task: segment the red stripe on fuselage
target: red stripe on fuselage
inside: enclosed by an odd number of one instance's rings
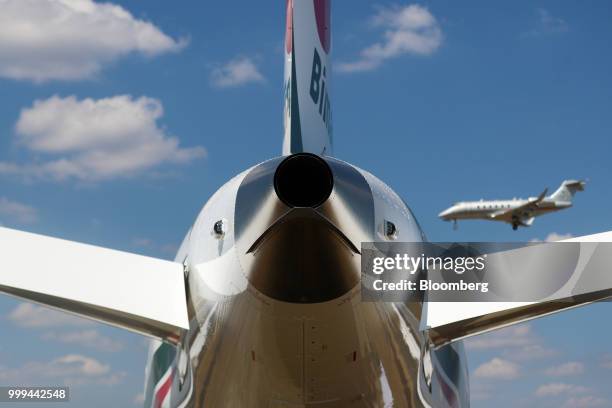
[[[285,41],[286,53],[289,54],[292,52],[293,40],[292,32],[293,30],[293,0],[287,0],[286,5],[287,3],[286,18],[286,36]]]
[[[313,0],[314,2],[315,13],[317,24],[317,28],[321,44],[326,53],[329,53],[330,49],[331,41],[330,29],[331,31],[330,23],[331,25],[330,16],[330,0]]]
[[[173,372],[171,372],[167,379],[164,382],[159,388],[156,393],[155,396],[155,408],[161,408],[161,407],[171,388],[173,377]]]

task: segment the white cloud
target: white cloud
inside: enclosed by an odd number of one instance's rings
[[[519,348],[515,350],[506,350],[503,355],[514,360],[523,361],[528,361],[536,359],[542,359],[552,357],[558,354],[558,352],[552,348],[546,347],[540,344],[531,344]]]
[[[549,383],[541,386],[536,389],[535,394],[538,397],[555,397],[561,395],[576,394],[588,392],[588,388],[572,384],[558,383]]]
[[[525,31],[520,35],[524,38],[540,37],[545,36],[558,35],[569,31],[569,25],[565,20],[552,14],[549,10],[541,8],[535,9],[535,15],[536,19],[532,29]]]
[[[67,344],[78,345],[84,347],[92,348],[100,351],[111,352],[116,352],[121,351],[124,347],[122,343],[111,338],[103,335],[96,330],[92,329],[91,330],[73,331],[64,333],[52,332],[45,333],[42,337],[45,340],[58,341]]]
[[[235,59],[234,59],[221,66],[214,68],[211,73],[211,81],[214,86],[223,88],[230,87],[235,87],[251,83],[260,83],[265,81],[265,79],[254,62],[250,58],[244,57],[240,57]]]
[[[533,343],[533,337],[531,333],[531,327],[526,324],[513,326],[506,329],[499,330],[478,336],[470,338],[466,341],[466,346],[468,349],[477,350],[502,348],[507,347],[515,347],[528,345]]]
[[[530,242],[555,242],[573,238],[573,235],[570,233],[563,234],[561,233],[551,232],[553,233],[549,233],[543,241],[537,238],[532,239]]]
[[[545,370],[545,374],[552,376],[570,376],[582,374],[584,371],[584,364],[577,362],[569,362],[557,366],[551,367]]]
[[[25,178],[58,180],[75,179],[85,181],[94,181],[132,176],[163,164],[184,164],[204,156],[206,151],[201,147],[181,148],[177,138],[169,135],[157,122],[163,115],[163,106],[159,100],[147,97],[133,98],[129,94],[96,100],[90,98],[79,100],[75,96],[64,97],[54,96],[48,99],[35,101],[33,106],[22,110],[15,126],[18,145],[43,158],[31,163],[23,164],[0,162],[0,174],[21,176]]]
[[[25,328],[43,328],[69,326],[92,326],[94,323],[88,320],[82,319],[72,315],[45,307],[39,306],[29,303],[21,303],[13,310],[8,314],[8,319],[18,326]]]
[[[29,362],[18,368],[14,368],[0,367],[0,381],[6,383],[15,383],[28,384],[51,381],[55,382],[60,381],[65,385],[86,384],[90,384],[113,385],[118,383],[125,377],[125,373],[112,371],[110,366],[92,358],[76,354],[70,354],[52,360],[47,362]]]
[[[60,358],[53,361],[63,365],[73,365],[77,367],[78,372],[88,376],[105,374],[109,372],[110,368],[108,365],[105,365],[94,359],[85,357],[80,355],[71,354]]]
[[[548,347],[544,347],[541,343],[541,339],[533,333],[530,324],[522,324],[494,331],[467,339],[465,343],[468,350],[480,351],[485,350],[503,350],[504,357],[514,360],[532,360],[538,358],[544,358],[553,356],[557,353]]]
[[[178,51],[185,45],[186,40],[175,40],[164,33],[152,23],[134,18],[129,12],[120,6],[108,2],[98,3],[91,0],[1,0],[0,5],[0,77],[23,80],[45,81],[50,80],[73,80],[90,78],[98,73],[104,65],[130,53],[137,53],[149,56]]]
[[[512,380],[518,378],[520,375],[520,367],[515,363],[499,358],[493,358],[492,360],[481,365],[474,372],[475,377],[496,380]]]
[[[37,210],[30,206],[10,200],[4,197],[0,197],[0,216],[6,219],[15,220],[22,223],[33,223],[37,221],[38,217]]]
[[[427,8],[413,4],[403,7],[397,6],[379,9],[379,13],[372,18],[373,25],[384,30],[383,39],[363,49],[357,60],[338,64],[337,69],[341,72],[369,71],[378,67],[385,61],[405,54],[424,55],[430,55],[439,48],[443,40],[443,34],[437,19],[431,14]]]

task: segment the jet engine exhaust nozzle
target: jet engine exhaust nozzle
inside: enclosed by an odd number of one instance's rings
[[[314,208],[319,206],[325,202],[331,194],[334,183],[334,179],[333,174],[329,166],[324,159],[314,154],[308,153],[300,153],[290,156],[283,160],[277,168],[274,177],[274,188],[277,195],[281,201],[290,207],[305,207]]]

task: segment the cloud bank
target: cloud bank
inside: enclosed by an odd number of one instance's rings
[[[217,67],[212,70],[210,79],[213,86],[221,88],[235,87],[251,83],[260,83],[265,81],[265,79],[252,59],[245,57],[239,57],[228,62],[221,66]]]
[[[571,376],[576,375],[583,374],[585,370],[584,364],[580,362],[568,362],[563,364],[556,366],[551,367],[545,370],[545,374],[552,376],[558,376],[556,377],[565,376]]]
[[[186,44],[186,40],[176,40],[165,34],[152,23],[135,18],[126,10],[120,6],[110,3],[97,3],[91,0],[1,0],[0,5],[0,77],[21,80],[31,80],[39,82],[50,80],[79,80],[93,77],[107,64],[123,56],[133,53],[149,56],[178,51]]]
[[[118,352],[124,349],[124,345],[120,342],[107,336],[105,336],[95,329],[87,330],[63,332],[50,332],[46,333],[42,336],[43,340],[54,341],[60,342],[66,344],[90,348],[100,351],[107,352]]]
[[[147,97],[134,98],[128,94],[95,100],[90,98],[80,100],[73,96],[65,97],[54,96],[48,99],[35,101],[33,106],[22,110],[15,127],[18,146],[26,149],[39,159],[33,162],[21,164],[0,161],[0,174],[20,176],[31,179],[98,181],[135,175],[164,164],[185,164],[204,156],[206,152],[202,147],[181,148],[177,138],[170,135],[157,122],[163,115],[163,106],[159,100]]]
[[[584,393],[589,391],[587,387],[572,384],[560,383],[550,383],[539,386],[536,390],[534,394],[538,397],[553,397],[565,394],[575,394]]]
[[[0,367],[0,381],[7,383],[15,383],[28,384],[51,381],[55,384],[58,380],[67,385],[91,384],[104,385],[115,385],[121,382],[125,377],[125,373],[112,371],[110,365],[101,362],[93,358],[77,354],[68,354],[49,361],[35,362],[29,362],[18,368],[14,368]]]
[[[512,380],[518,378],[520,375],[520,367],[515,363],[499,358],[493,358],[493,359],[479,366],[474,373],[475,377],[496,380]]]
[[[45,307],[39,306],[29,303],[21,303],[8,314],[8,319],[17,326],[25,328],[44,328],[68,326],[90,326],[94,324],[92,321],[76,317],[70,314],[58,311]]]
[[[443,34],[437,19],[431,14],[427,8],[414,4],[403,7],[397,6],[380,9],[378,13],[371,19],[374,27],[381,28],[384,32],[381,40],[363,49],[357,59],[353,61],[337,64],[337,70],[341,72],[349,72],[368,71],[376,69],[386,61],[406,54],[421,55],[431,55],[439,48],[443,40]]]

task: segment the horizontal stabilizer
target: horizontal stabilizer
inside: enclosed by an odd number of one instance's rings
[[[586,182],[582,180],[564,180],[561,185],[549,198],[555,201],[571,202],[576,192],[580,191],[584,191],[585,186]]]
[[[160,338],[172,342],[177,342],[182,330],[188,328],[187,308],[183,264],[176,263],[14,230],[0,227],[0,292],[100,321],[136,332]]]
[[[430,339],[435,346],[440,346],[450,342],[486,332],[495,329],[602,300],[612,298],[612,275],[609,268],[608,251],[592,243],[605,243],[612,242],[612,231],[609,232],[574,238],[562,241],[580,243],[579,254],[573,274],[553,295],[538,302],[425,302],[421,324],[421,330],[428,330]],[[532,245],[517,249],[513,249],[511,254],[490,254],[488,263],[496,256],[501,256],[509,265],[521,262],[512,261],[512,257],[532,260],[534,265],[538,265],[538,254],[544,253]],[[534,279],[547,279],[548,277],[542,269],[533,270]]]

